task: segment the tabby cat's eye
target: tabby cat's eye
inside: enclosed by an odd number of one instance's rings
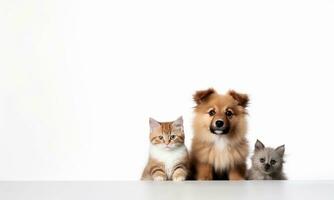
[[[171,138],[173,141],[176,137],[176,135],[171,135],[170,139]]]
[[[271,160],[270,163],[272,165],[276,164],[276,161],[275,160]]]
[[[229,110],[227,110],[225,114],[226,114],[227,117],[232,117],[233,116],[233,112]]]
[[[162,140],[163,138],[163,136],[159,136],[159,139]]]
[[[260,162],[263,163],[265,162],[265,159],[264,158],[260,158]]]
[[[214,116],[216,114],[215,110],[211,109],[213,110],[210,110],[208,114],[211,116]]]

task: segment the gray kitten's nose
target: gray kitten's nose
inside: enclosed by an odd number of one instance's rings
[[[265,170],[267,170],[271,167],[270,166],[267,162],[267,164],[265,164],[264,168],[265,166]]]

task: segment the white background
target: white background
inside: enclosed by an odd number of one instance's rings
[[[251,99],[249,110],[249,128],[248,137],[252,148],[257,137],[268,146],[286,145],[286,161],[285,169],[290,179],[334,179],[333,145],[334,79],[332,70],[334,66],[334,4],[331,0],[233,1],[142,1],[123,1],[19,0],[1,0],[0,8],[0,180],[138,180],[148,156],[148,116],[161,121],[171,121],[183,114],[188,146],[192,136],[191,122],[192,118],[192,95],[196,90],[213,87],[222,93],[231,88],[249,94]]]

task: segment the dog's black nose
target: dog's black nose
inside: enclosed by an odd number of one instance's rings
[[[265,170],[267,170],[271,167],[270,166],[267,162],[267,164],[265,164]]]
[[[217,128],[219,128],[223,127],[224,123],[222,120],[217,120],[215,123]]]

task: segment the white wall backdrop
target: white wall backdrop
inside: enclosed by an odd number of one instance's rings
[[[333,145],[334,81],[334,3],[328,0],[236,1],[184,1],[180,0],[162,1],[130,1],[18,0],[1,0],[0,8],[0,180],[138,180],[148,155],[148,117],[152,116],[161,121],[176,119],[180,115],[184,115],[187,144],[191,142],[192,96],[195,90],[213,87],[222,92],[232,88],[249,94],[251,98],[248,137],[252,146],[257,138],[270,146],[286,145],[286,171],[290,179],[334,179]]]

